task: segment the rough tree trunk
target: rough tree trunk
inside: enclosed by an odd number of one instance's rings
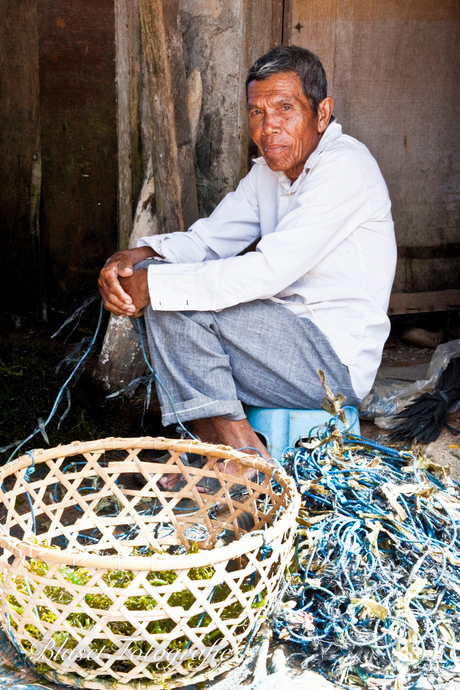
[[[132,380],[145,374],[146,366],[140,345],[129,336],[132,326],[130,318],[117,316],[111,314],[95,373],[96,378],[100,379],[107,390],[114,392],[123,388]],[[135,247],[139,237],[158,234],[159,230],[158,218],[155,213],[155,191],[152,162],[150,157],[144,182],[139,199],[129,243],[129,248]]]
[[[197,218],[197,200],[193,158],[201,106],[202,88],[200,71],[197,67],[186,82],[182,53],[182,37],[177,3],[164,2],[168,10],[162,15],[163,3],[158,0],[152,3],[141,0],[142,34],[146,67],[146,88],[148,119],[151,129],[149,140],[153,143],[128,245],[135,248],[138,237],[185,229]],[[140,346],[129,337],[131,323],[128,318],[111,315],[95,374],[110,391],[120,390],[132,380],[145,373],[146,367]],[[126,79],[120,79],[119,86],[126,89]],[[125,70],[129,61],[121,61],[121,68]],[[127,178],[125,171],[121,179]],[[118,117],[124,117],[123,111]],[[126,40],[121,45],[128,45]]]
[[[185,76],[180,11],[184,30],[185,56],[188,72],[198,66],[204,76],[203,111],[201,115],[196,159],[202,215],[208,215],[227,192],[232,191],[248,168],[248,136],[246,124],[244,82],[245,73],[250,64],[267,49],[281,41],[282,0],[228,0],[224,2],[185,0],[114,0],[119,7],[118,25],[121,33],[117,55],[124,50],[129,53],[120,63],[128,72],[122,80],[118,66],[117,89],[125,88],[125,103],[129,103],[129,80],[140,68],[141,59],[133,60],[133,50],[141,41],[124,36],[123,31],[133,32],[137,21],[142,28],[142,53],[145,81],[141,93],[145,100],[142,119],[144,152],[152,153],[155,182],[155,199],[159,232],[169,232],[187,228],[196,219],[196,190],[193,156],[198,117],[191,118],[196,125],[191,125],[185,115]],[[129,327],[112,318],[96,375],[112,390],[118,390],[126,380],[142,373],[137,368],[139,353],[133,355],[131,348],[138,348],[134,342],[127,344]],[[119,179],[124,181],[125,198],[120,194],[125,215],[129,209],[127,197],[131,188],[125,167],[135,158],[137,147],[130,144]],[[188,105],[190,114],[194,98],[201,109],[201,81],[199,73],[194,71],[189,78]],[[126,123],[123,131],[134,133],[132,123],[135,110],[132,99],[130,109],[119,101],[119,118],[129,109],[132,121]],[[131,219],[125,217],[124,232],[120,232],[120,248],[127,247]],[[132,17],[138,2],[140,13]],[[139,235],[150,234],[142,230]]]
[[[144,55],[146,66],[146,85],[152,130],[157,211],[162,232],[170,232],[187,229],[198,217],[198,211],[194,162],[190,125],[187,112],[186,95],[186,79],[183,55],[181,25],[178,0],[139,0]]]

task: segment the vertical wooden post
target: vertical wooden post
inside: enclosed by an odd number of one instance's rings
[[[284,15],[284,7],[286,0],[272,0],[272,10],[271,33],[271,43],[270,47],[275,47],[285,42],[283,33]]]
[[[282,20],[283,24],[282,31],[282,43],[286,45],[291,45],[295,43],[292,39],[293,10],[293,6],[294,0],[282,0]]]
[[[163,232],[171,232],[185,229],[198,218],[198,212],[193,154],[189,121],[187,116],[185,67],[183,61],[182,38],[178,0],[139,0],[142,33],[143,49],[146,64],[147,90],[151,122],[153,130],[156,202],[160,225]]]
[[[137,0],[116,0],[116,7],[119,182],[119,248],[134,247],[139,236],[186,229],[198,217],[194,161],[194,148],[189,112],[196,132],[201,105],[201,79],[199,70],[194,71],[187,88],[183,59],[181,26],[177,2],[157,0],[140,0],[143,51],[146,87],[142,95],[147,101],[147,112],[142,113],[144,154],[148,161],[145,166],[144,181],[133,226],[132,218],[133,158],[133,146],[141,96],[135,86],[140,84],[141,52],[135,51],[137,33],[134,13],[137,8]],[[138,343],[129,338],[131,327],[129,319],[112,315],[94,375],[110,390],[117,390],[144,373],[145,365]],[[154,158],[155,185],[153,182],[152,158]]]
[[[142,162],[139,150],[139,116],[141,92],[141,56],[139,10],[137,0],[115,0],[115,34],[116,56],[117,108],[118,166],[118,249],[128,248],[133,222],[133,202],[140,191]]]
[[[131,154],[131,135],[129,118],[130,84],[129,33],[128,12],[128,0],[115,0],[115,34],[116,56],[117,106],[118,169],[118,245],[119,249],[127,248],[132,225],[132,177]]]

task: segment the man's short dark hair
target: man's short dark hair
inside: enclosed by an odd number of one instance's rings
[[[327,81],[325,72],[321,62],[317,56],[308,50],[297,46],[281,45],[270,50],[256,61],[247,74],[246,83],[246,93],[250,82],[264,80],[273,75],[285,72],[293,72],[297,74],[301,81],[304,94],[309,101],[312,111],[317,114],[319,104],[327,95]]]

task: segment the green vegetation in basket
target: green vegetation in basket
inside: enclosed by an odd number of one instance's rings
[[[65,629],[52,634],[57,649],[74,649],[83,637],[77,630],[90,631],[96,622],[78,605],[75,611],[69,614],[65,621],[76,630],[71,634]],[[107,586],[114,589],[125,589],[135,580],[134,572],[127,570],[109,570],[101,578]],[[93,577],[86,568],[76,568],[61,566],[58,573],[64,580],[78,587],[86,587]],[[129,596],[123,605],[132,611],[152,611],[158,604],[150,594]],[[74,597],[64,586],[46,585],[42,592],[51,603],[69,605]],[[171,607],[181,606],[187,612],[195,602],[197,598],[186,588],[170,594],[167,601]],[[113,601],[106,593],[86,593],[84,600],[87,606],[92,609],[107,610],[113,605]],[[177,574],[171,570],[149,572],[146,579],[153,586],[160,587],[172,584],[177,578]],[[89,642],[89,649],[102,655],[116,654],[120,647],[112,641],[101,637]],[[149,622],[145,630],[150,634],[161,636],[171,632],[176,624],[172,619],[166,618]],[[127,621],[110,621],[107,626],[113,634],[129,638],[136,632],[134,626]],[[188,578],[194,581],[211,580],[216,572],[212,565],[190,568]],[[22,600],[34,593],[36,587],[25,577],[17,576],[12,579],[16,589]],[[214,605],[224,601],[233,593],[226,583],[219,583],[212,589],[209,602]],[[219,612],[220,619],[227,620],[239,618],[243,612],[243,605],[238,601],[234,601]],[[43,623],[54,624],[57,616],[50,607],[37,603],[33,610]],[[187,623],[190,628],[206,628],[213,622],[209,614],[201,612],[191,617]],[[43,561],[31,559],[27,567],[32,576],[46,577],[50,567]],[[143,658],[151,652],[152,646],[145,641],[135,640],[129,647],[130,653]],[[183,652],[190,644],[189,637],[183,635],[169,642],[167,652]],[[202,643],[209,648],[214,645],[224,636],[218,628],[210,631],[202,637]],[[119,659],[111,666],[114,671],[128,673],[133,667],[133,663],[125,659]],[[24,609],[17,597],[8,594],[7,599],[11,612],[23,615]],[[44,635],[36,625],[28,623],[23,627],[29,637],[40,640]],[[154,676],[170,667],[169,663],[160,660],[147,666]],[[255,589],[254,577],[249,575],[240,585],[240,589],[244,594]],[[97,670],[99,664],[93,659],[81,659],[76,662],[87,670]],[[265,606],[266,592],[265,588],[250,605],[252,609]],[[193,669],[203,662],[203,658],[183,660],[183,668]],[[45,656],[59,665],[63,660],[55,651],[45,650]],[[30,639],[22,639],[21,643],[27,654],[32,654],[34,649]],[[133,549],[132,556],[152,556],[156,551]],[[244,620],[233,631],[237,636],[247,629],[248,621]],[[49,673],[50,668],[47,663],[36,666],[38,672]],[[199,553],[199,546],[195,542],[188,551],[192,554]],[[10,615],[12,629],[18,629],[17,621]]]

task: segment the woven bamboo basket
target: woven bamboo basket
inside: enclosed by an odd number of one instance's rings
[[[136,438],[81,442],[25,455],[0,469],[1,624],[14,645],[50,680],[87,688],[174,687],[209,679],[237,664],[260,619],[273,603],[289,555],[300,499],[291,478],[257,457],[200,442],[157,438]],[[182,489],[166,491],[158,483],[164,474],[181,473]],[[219,480],[215,493],[201,493],[196,484],[206,476]],[[185,451],[205,456],[206,462],[200,469],[183,462]],[[224,467],[229,460],[237,460],[243,468],[237,477],[227,474]],[[251,480],[243,472],[250,466],[258,472]],[[145,486],[135,482],[138,476],[144,476]]]

